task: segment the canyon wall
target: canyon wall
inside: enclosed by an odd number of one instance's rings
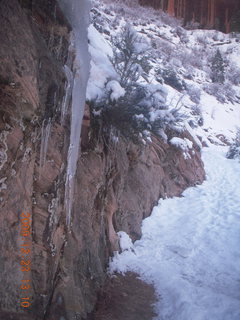
[[[231,31],[231,22],[237,12],[240,11],[240,2],[237,0],[139,0],[140,5],[148,5],[152,6],[157,9],[161,9],[165,11],[169,14],[178,18],[183,18],[186,25],[189,22],[195,22],[199,23],[201,27],[206,28],[215,28],[228,33]]]
[[[198,147],[195,143],[190,158],[185,159],[181,151],[165,143],[157,137],[153,137],[153,141],[144,146],[139,146],[120,138],[117,144],[113,142],[106,147],[101,139],[93,145],[89,143],[87,131],[91,130],[88,115],[87,105],[82,132],[82,153],[79,154],[75,177],[74,198],[70,224],[66,224],[66,210],[64,202],[66,190],[67,163],[70,141],[71,121],[71,88],[66,70],[67,63],[69,73],[73,72],[74,50],[68,50],[71,45],[71,27],[61,11],[56,1],[42,0],[1,0],[0,5],[0,18],[1,22],[0,37],[1,41],[0,52],[0,235],[0,271],[1,279],[0,302],[0,320],[61,320],[84,319],[93,308],[97,298],[97,293],[103,284],[110,255],[119,248],[116,232],[122,230],[128,233],[134,240],[141,236],[141,221],[150,214],[152,208],[159,198],[179,195],[185,188],[202,182],[204,178],[204,171]],[[30,262],[30,268],[27,273],[23,273],[21,263],[27,256],[22,256],[23,240],[21,234],[21,213],[27,213],[31,216],[30,233],[27,238],[30,252],[27,258]],[[28,308],[20,307],[20,299],[24,292],[21,285],[23,279],[28,279],[30,284],[27,294],[32,305]],[[192,140],[188,132],[183,132],[182,136]],[[64,121],[62,117],[64,105],[66,107]],[[70,93],[66,102],[66,92]]]

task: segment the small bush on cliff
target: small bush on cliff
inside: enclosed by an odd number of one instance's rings
[[[96,126],[106,133],[110,127],[113,127],[120,131],[123,136],[137,141],[143,136],[147,137],[150,132],[163,136],[163,131],[169,126],[173,125],[176,121],[176,119],[180,120],[180,114],[176,109],[168,110],[166,103],[166,92],[162,85],[145,85],[135,84],[127,88],[126,91],[114,80],[107,82],[105,93],[103,97],[97,101],[94,102],[93,119]],[[119,96],[119,92],[122,91],[123,95]]]
[[[239,159],[240,161],[240,129],[238,129],[235,140],[231,146],[230,147],[228,152],[226,156],[227,156],[228,159]]]
[[[92,120],[92,125],[103,133],[108,135],[113,126],[125,137],[138,141],[147,136],[152,132],[166,138],[164,132],[167,127],[174,127],[176,122],[180,122],[182,119],[178,110],[175,109],[169,110],[166,105],[167,90],[160,84],[154,85],[148,83],[148,74],[151,68],[149,62],[149,44],[133,30],[131,26],[126,25],[118,35],[112,39],[113,51],[113,55],[110,60],[115,70],[117,75],[116,79],[109,79],[105,85],[105,89],[102,96],[91,102]]]

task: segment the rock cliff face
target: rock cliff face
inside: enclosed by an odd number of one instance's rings
[[[90,150],[86,133],[89,123],[85,118],[82,143],[83,152],[79,157],[75,181],[75,190],[71,224],[71,229],[66,224],[66,216],[64,205],[67,159],[70,137],[70,101],[68,107],[65,122],[61,124],[61,109],[66,92],[67,80],[63,67],[69,57],[70,34],[71,28],[58,6],[56,1],[2,0],[0,4],[0,18],[1,22],[0,37],[1,41],[0,52],[0,193],[0,268],[1,280],[0,303],[0,319],[36,319],[43,320],[84,319],[92,309],[96,301],[97,292],[104,282],[106,268],[110,254],[119,247],[115,231],[124,230],[135,239],[139,238],[142,219],[150,214],[151,209],[159,197],[179,195],[186,187],[202,182],[204,175],[203,165],[196,144],[190,159],[185,159],[180,151],[156,138],[143,148],[120,139],[118,145],[110,144],[107,149],[100,141]],[[27,293],[31,299],[31,308],[20,308],[20,298],[23,292],[20,288],[21,280],[26,276],[20,269],[22,238],[20,234],[20,216],[23,211],[31,214],[31,231],[29,236],[31,269],[27,276],[30,281],[30,288]],[[190,139],[188,133],[182,134]]]
[[[206,28],[215,28],[228,33],[231,31],[231,21],[238,10],[240,10],[240,4],[238,0],[139,0],[139,3],[143,5],[150,5],[156,8],[159,8],[174,16],[178,18],[183,18],[186,23],[191,21],[200,23],[201,27]]]

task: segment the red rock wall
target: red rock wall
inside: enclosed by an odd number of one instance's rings
[[[142,219],[150,214],[152,207],[160,197],[178,195],[187,187],[203,181],[205,175],[197,145],[191,159],[185,160],[181,152],[158,139],[153,138],[153,143],[141,148],[131,143],[121,140],[117,146],[104,147],[101,141],[93,148],[89,148],[86,132],[89,124],[87,111],[85,115],[83,141],[83,152],[79,158],[76,176],[75,200],[73,207],[71,232],[67,229],[64,202],[67,154],[69,145],[69,108],[65,125],[60,124],[60,111],[65,91],[66,78],[62,70],[67,58],[70,28],[58,7],[56,1],[42,0],[37,1],[25,0],[1,0],[0,5],[0,37],[1,41],[0,54],[0,224],[0,320],[39,320],[82,319],[92,310],[96,301],[98,290],[104,282],[106,269],[110,254],[118,245],[115,232],[121,230],[128,232],[135,239],[139,238]],[[31,268],[28,275],[31,285],[28,294],[31,298],[32,305],[28,310],[19,306],[21,280],[24,276],[20,268],[22,240],[20,236],[21,222],[21,212],[30,212],[32,220],[29,237]],[[49,118],[53,119],[45,164],[40,168],[40,154],[42,123]]]
[[[192,21],[200,23],[201,26],[205,28],[214,28],[219,29],[225,32],[230,32],[230,22],[231,18],[236,11],[240,9],[240,2],[237,0],[139,0],[140,5],[150,5],[155,8],[159,8],[165,11],[171,15],[184,19],[185,23]]]

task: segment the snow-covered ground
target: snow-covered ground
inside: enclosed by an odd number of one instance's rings
[[[180,198],[160,200],[158,205],[154,208],[151,216],[143,221],[142,238],[133,245],[128,240],[128,236],[122,232],[120,233],[121,243],[124,250],[121,254],[117,253],[110,264],[110,270],[122,272],[131,270],[139,273],[143,280],[153,283],[159,296],[159,301],[156,306],[159,320],[240,320],[240,163],[236,160],[229,160],[225,158],[226,148],[214,146],[204,149],[203,154],[207,176],[207,180],[200,186],[187,189]]]

